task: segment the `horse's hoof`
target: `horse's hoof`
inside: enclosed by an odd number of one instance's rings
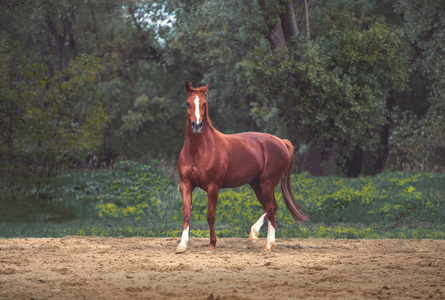
[[[206,254],[216,254],[216,251],[213,249],[208,249],[206,252]]]
[[[249,249],[255,247],[253,246],[257,243],[258,239],[259,238],[253,238],[255,239],[249,238],[248,241],[248,247]]]
[[[262,250],[267,254],[272,254],[272,249],[267,247],[266,247]]]
[[[175,252],[175,254],[181,254],[185,252],[187,250],[185,249],[187,248],[183,247],[178,246]]]
[[[253,247],[254,245],[258,240],[258,234],[260,233],[255,230],[253,229],[252,228],[249,234],[248,241],[248,247],[249,249]]]
[[[247,240],[247,248],[253,248],[253,247],[256,243],[257,241],[258,243],[258,238],[255,234],[254,235],[252,231],[249,235],[249,238]]]
[[[274,242],[271,243],[266,245],[263,250],[266,252],[264,253],[271,254],[272,254],[272,248],[273,250],[276,246],[276,243]]]

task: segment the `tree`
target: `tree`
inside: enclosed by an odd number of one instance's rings
[[[396,0],[392,2],[396,13],[400,15],[405,36],[410,43],[411,53],[410,61],[413,67],[410,78],[410,90],[396,96],[397,111],[394,115],[395,128],[390,143],[392,150],[392,166],[396,168],[405,168],[423,170],[435,170],[440,171],[445,169],[445,135],[445,47],[443,42],[445,34],[445,3],[441,1],[412,1]]]
[[[322,7],[315,8],[322,12],[310,39],[299,30],[293,30],[294,35],[286,34],[289,28],[299,28],[292,10],[287,8],[290,2],[276,2],[274,6],[268,6],[259,0],[260,7],[267,25],[265,35],[272,51],[268,51],[264,44],[253,51],[249,59],[244,62],[251,86],[260,96],[253,112],[260,123],[268,130],[288,135],[296,146],[299,158],[298,171],[307,171],[317,175],[336,174],[338,164],[346,175],[349,168],[357,168],[354,164],[359,164],[358,175],[362,169],[363,159],[353,162],[354,152],[365,150],[376,151],[379,146],[378,128],[386,123],[389,112],[386,106],[389,91],[403,89],[406,83],[407,63],[402,41],[385,23],[383,19],[375,19],[367,15],[366,1],[350,3],[340,1],[333,1]],[[278,42],[272,37],[280,37]]]
[[[242,74],[238,64],[257,40],[259,36],[252,28],[252,11],[257,7],[250,1],[239,0],[235,1],[212,1],[199,2],[192,7],[185,5],[179,8],[174,15],[176,19],[170,36],[166,38],[168,49],[169,63],[173,63],[172,67],[184,70],[181,78],[192,82],[195,86],[210,83],[208,99],[212,116],[212,121],[215,126],[226,133],[233,133],[241,131],[253,130],[255,126],[250,115],[250,102],[253,96],[246,87],[245,78]],[[180,99],[183,99],[182,90]]]
[[[58,85],[50,81],[70,82],[70,68],[78,63],[75,57],[100,58],[100,66],[95,76],[97,86],[93,88],[109,117],[109,121],[102,129],[103,143],[93,154],[97,162],[106,162],[110,167],[116,159],[125,158],[143,161],[163,157],[176,158],[182,146],[184,129],[184,99],[183,82],[190,81],[196,86],[211,82],[208,99],[214,125],[226,133],[254,130],[266,131],[291,139],[297,150],[298,170],[320,175],[337,174],[356,176],[362,172],[373,173],[382,171],[391,152],[390,161],[394,167],[412,165],[421,158],[432,166],[440,163],[443,151],[443,44],[443,4],[437,0],[424,3],[399,0],[383,1],[363,0],[355,1],[335,0],[331,1],[249,0],[226,1],[208,0],[156,1],[152,0],[42,1],[25,0],[18,2],[5,1],[0,4],[0,27],[3,43],[13,47],[14,59],[3,66],[12,66],[13,76],[32,86],[28,90],[50,91]],[[91,96],[70,98],[76,107],[89,107]],[[24,68],[35,64],[34,80],[24,81]],[[18,87],[3,83],[2,91],[11,99]],[[21,111],[16,104],[8,106],[3,102],[2,113]],[[23,115],[14,113],[16,124],[23,122]],[[48,76],[44,87],[38,86],[41,76]],[[26,97],[20,96],[21,101],[28,101]],[[26,55],[26,63],[20,58]]]
[[[182,83],[189,80],[196,86],[210,83],[210,90],[208,98],[213,123],[221,130],[228,133],[252,130],[254,125],[250,116],[249,92],[245,87],[245,78],[239,74],[237,63],[251,48],[252,37],[245,32],[249,22],[249,6],[241,1],[224,2],[218,1],[206,1],[191,8],[184,4],[174,11],[174,22],[171,27],[158,29],[159,35],[157,42],[159,51],[162,55],[160,61],[138,61],[138,70],[131,70],[139,76],[147,79],[141,87],[130,109],[122,116],[123,124],[120,130],[134,138],[134,142],[144,146],[138,148],[146,150],[145,159],[149,156],[154,157],[163,155],[176,157],[183,145],[185,125],[185,94]]]
[[[0,144],[5,145],[0,148],[0,157],[2,185],[8,189],[14,198],[16,190],[23,190],[38,197],[43,197],[42,187],[47,187],[48,179],[64,166],[72,163],[74,159],[83,159],[86,154],[101,143],[101,129],[105,124],[106,117],[105,112],[98,98],[95,75],[98,68],[98,61],[87,56],[82,56],[71,62],[64,71],[57,71],[49,77],[47,70],[43,65],[32,63],[26,56],[22,56],[11,38],[3,36],[0,42],[0,74],[1,80],[0,91],[2,98],[0,109],[1,123]]]

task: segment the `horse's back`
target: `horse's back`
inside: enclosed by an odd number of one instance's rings
[[[247,132],[230,135],[226,135],[227,143],[230,149],[229,162],[230,160],[228,179],[245,176],[244,184],[249,182],[256,178],[260,180],[280,180],[290,162],[290,156],[285,141],[275,136],[265,133]]]
[[[281,139],[273,135],[265,133],[253,132],[247,132],[230,135],[226,135],[229,139],[229,144],[238,144],[233,141],[237,140],[240,141],[244,148],[252,148],[249,152],[254,151],[257,153],[261,153],[264,159],[270,159],[264,155],[271,155],[278,156],[283,160],[283,156],[287,157],[289,153],[287,143],[291,145],[289,141]]]

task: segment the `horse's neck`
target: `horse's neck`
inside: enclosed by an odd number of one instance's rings
[[[202,150],[206,151],[210,151],[213,145],[220,137],[220,133],[212,126],[206,123],[201,134],[196,134],[192,133],[190,127],[189,123],[186,130],[185,142],[184,147],[188,148],[188,152],[192,154],[198,153]]]

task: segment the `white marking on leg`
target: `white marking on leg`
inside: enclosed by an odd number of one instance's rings
[[[266,215],[266,213],[264,213],[259,219],[251,228],[251,235],[253,232],[253,238],[257,238],[262,225],[264,224],[264,219]]]
[[[189,239],[189,230],[190,232],[189,225],[186,229],[186,230],[183,231],[180,244],[179,243],[178,248],[185,249],[187,248],[187,246]]]
[[[268,221],[268,231],[266,243],[266,246],[270,251],[271,247],[275,247],[275,229],[272,225],[270,221]]]
[[[196,94],[196,97],[194,101],[195,105],[195,115],[197,119],[197,123],[201,122],[200,121],[199,105],[200,101],[199,97]]]

